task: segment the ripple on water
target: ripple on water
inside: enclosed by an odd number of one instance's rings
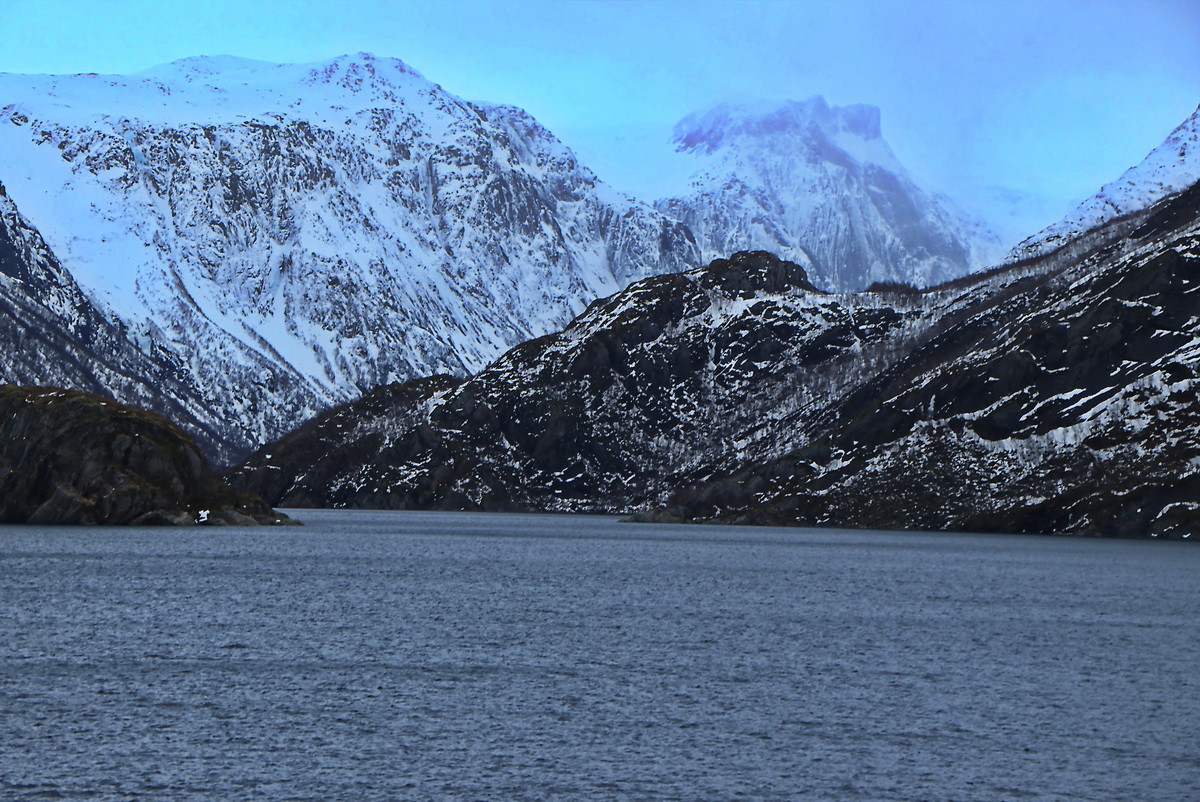
[[[402,513],[301,512],[304,530],[212,532],[14,527],[0,528],[0,609],[10,633],[0,646],[0,796],[16,798],[368,798],[1195,799],[1200,757],[1192,737],[1200,721],[1194,668],[1200,655],[1200,551],[1187,544],[958,535],[638,526],[592,517]]]

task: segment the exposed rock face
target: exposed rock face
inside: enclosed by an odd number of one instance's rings
[[[163,417],[93,395],[54,389],[0,385],[0,522],[52,524],[166,524],[253,525],[291,521],[254,496],[232,490],[215,475],[194,442]]]
[[[829,408],[829,425],[799,449],[688,493],[647,518],[1010,532],[1050,532],[1142,537],[1200,537],[1200,247],[1200,184],[1157,209],[1129,235],[1077,262],[1043,268],[951,319],[939,335]]]
[[[407,445],[395,446],[391,441],[395,431],[414,428],[412,450],[417,451],[424,443],[423,415],[429,410],[430,402],[464,383],[464,379],[446,376],[436,376],[378,388],[363,398],[326,412],[274,443],[264,447],[250,457],[247,464],[254,468],[236,469],[228,475],[230,484],[265,497],[287,499],[286,505],[293,507],[346,507],[417,508],[427,506],[432,494],[428,493],[408,505],[397,501],[399,491],[393,488],[369,498],[354,491],[366,489],[357,484],[346,487],[346,477],[386,471],[386,462],[396,450],[403,451]],[[293,471],[303,469],[304,477],[300,481]],[[445,504],[446,509],[459,509],[453,504]]]
[[[524,343],[466,382],[440,379],[390,388],[336,411],[250,459],[231,480],[276,502],[355,507],[648,511],[644,519],[1176,537],[1200,534],[1200,321],[1194,313],[1200,285],[1200,189],[1088,234],[1054,255],[922,292],[898,284],[851,296],[815,292],[801,267],[764,253],[741,253],[700,270],[648,279],[593,305],[561,333]]]
[[[748,456],[773,454],[781,435],[799,434],[827,396],[853,379],[842,369],[850,354],[882,355],[881,343],[919,331],[924,311],[881,303],[878,296],[830,296],[813,289],[802,267],[761,252],[743,252],[699,270],[647,279],[593,305],[563,332],[522,344],[465,383],[437,380],[384,389],[332,413],[257,454],[231,475],[231,482],[286,505],[416,508],[623,511],[663,500],[671,490],[710,478],[719,465],[731,470]]]
[[[689,225],[707,259],[750,248],[766,250],[807,266],[815,286],[834,291],[860,290],[877,281],[899,281],[923,286],[951,279],[988,264],[1001,255],[997,237],[918,186],[881,137],[879,109],[869,106],[830,107],[821,97],[778,105],[724,105],[684,119],[676,127],[674,140],[682,157],[695,161],[695,171],[682,195],[657,202],[657,208]]]
[[[606,187],[551,134],[520,109],[463,101],[396,60],[357,54],[314,65],[276,65],[231,58],[186,59],[137,76],[0,76],[0,177],[23,214],[97,308],[148,352],[165,353],[195,390],[184,403],[225,445],[218,458],[278,436],[324,408],[382,384],[437,373],[467,375],[517,343],[562,327],[591,301],[649,274],[699,265],[699,253],[686,227]],[[124,400],[142,402],[101,377],[101,385]],[[73,386],[68,377],[39,376],[37,380]],[[35,379],[12,366],[7,372],[27,384]]]
[[[67,386],[80,391],[116,396],[132,404],[157,411],[184,425],[208,453],[225,458],[245,448],[240,438],[228,436],[233,427],[226,419],[231,412],[229,401],[209,396],[189,373],[185,361],[169,347],[153,339],[135,337],[123,323],[97,307],[62,266],[35,229],[21,215],[0,184],[0,344],[0,382],[49,386]]]

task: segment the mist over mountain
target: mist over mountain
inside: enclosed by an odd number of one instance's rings
[[[971,219],[947,200],[923,190],[902,166],[882,136],[879,109],[869,105],[831,106],[816,96],[803,102],[726,104],[687,117],[675,126],[673,141],[680,158],[689,160],[692,176],[677,196],[656,201],[656,208],[686,223],[694,232],[706,260],[749,248],[767,250],[807,266],[815,285],[839,292],[861,289],[876,281],[903,282],[923,286],[960,276],[991,263],[1001,253],[1000,242],[982,221]]]

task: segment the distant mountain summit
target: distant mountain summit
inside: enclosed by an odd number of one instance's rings
[[[1086,200],[1063,219],[1021,242],[1008,257],[1014,261],[1048,253],[1069,242],[1083,232],[1121,216],[1136,212],[1167,196],[1187,189],[1200,179],[1200,107],[1195,111],[1140,163],[1128,169],[1115,181],[1105,185],[1092,197]]]
[[[802,102],[727,104],[684,118],[673,130],[677,152],[694,160],[695,168],[686,188],[679,196],[658,201],[655,207],[690,226],[707,260],[745,249],[763,249],[807,266],[815,284],[834,291],[859,290],[876,281],[897,281],[925,285],[956,277],[985,265],[998,250],[998,241],[982,223],[972,220],[920,187],[900,163],[881,135],[880,110],[870,105],[830,106],[819,96]]]
[[[234,451],[276,436],[324,406],[352,398],[380,384],[437,372],[468,375],[520,341],[560,328],[590,302],[650,274],[688,269],[700,258],[686,227],[604,185],[555,137],[519,108],[464,102],[398,60],[359,53],[316,64],[281,65],[228,57],[188,58],[132,76],[0,75],[0,177],[15,208],[90,300],[137,340],[177,354],[204,405],[221,408],[219,439]]]

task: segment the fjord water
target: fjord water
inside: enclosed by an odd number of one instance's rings
[[[300,511],[307,527],[282,529],[0,528],[0,616],[0,798],[540,799],[545,798],[730,799],[1195,799],[1200,791],[1200,551],[1192,544],[1027,537],[633,525],[602,517]]]

